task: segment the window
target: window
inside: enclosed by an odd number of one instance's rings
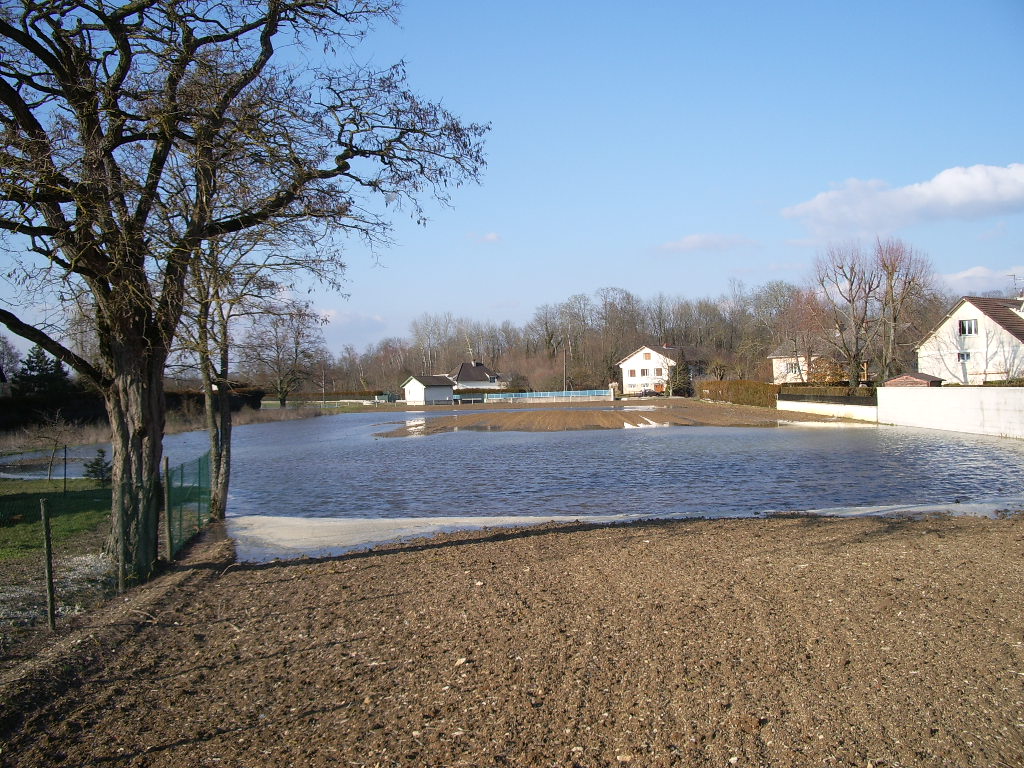
[[[789,375],[799,375],[801,371],[800,370],[800,366],[798,362],[787,362],[786,365],[786,373]]]
[[[651,358],[651,353],[647,352],[648,353],[643,353],[643,359],[646,360],[650,360]]]
[[[631,378],[635,378],[636,376],[636,370],[631,368],[628,372],[628,377]]]
[[[959,335],[964,336],[973,335],[977,335],[978,331],[978,321],[975,319],[970,319],[966,320],[960,320],[958,324]]]
[[[960,352],[957,356],[958,362],[966,362],[970,360],[971,356],[971,352]]]
[[[655,376],[659,376],[659,377],[663,375],[663,369],[661,368],[656,368],[655,371]]]
[[[649,369],[641,369],[640,373],[641,377],[645,377],[649,376]]]

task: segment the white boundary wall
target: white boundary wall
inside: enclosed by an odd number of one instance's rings
[[[777,410],[784,410],[865,421],[877,423],[879,410],[876,406],[852,405],[803,401],[790,401],[779,399],[777,403]]]
[[[879,423],[1024,439],[1024,387],[882,387],[877,390]]]

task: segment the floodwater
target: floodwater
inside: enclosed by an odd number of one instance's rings
[[[642,518],[759,516],[775,512],[810,512],[846,515],[935,511],[977,515],[1024,508],[1024,441],[927,430],[861,425],[786,425],[776,428],[671,427],[638,429],[537,432],[466,431],[406,438],[382,438],[373,436],[403,424],[414,427],[444,412],[398,414],[348,414],[235,428],[233,472],[228,510],[228,529],[240,560],[259,561],[304,555],[327,556],[361,547],[448,530],[575,520],[601,522]],[[195,459],[209,448],[205,432],[167,436],[164,450],[173,465]],[[46,476],[46,455],[31,461],[9,456],[0,463],[0,476]],[[82,476],[81,462],[95,456],[96,446],[71,451],[68,477]]]
[[[352,414],[238,428],[235,432],[235,454],[229,515],[266,515],[309,518],[412,518],[568,515],[581,518],[611,515],[668,516],[715,516],[873,506],[956,504],[1008,498],[1024,500],[1024,441],[924,430],[863,425],[762,428],[683,427],[535,433],[466,431],[411,438],[377,438],[374,434],[433,414]]]

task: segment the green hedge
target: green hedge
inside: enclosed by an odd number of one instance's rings
[[[983,383],[983,386],[1003,387],[1024,387],[1024,379],[1016,378],[1018,379],[1010,379],[998,381],[987,381]]]
[[[724,401],[738,404],[775,408],[780,386],[764,382],[744,380],[705,380],[698,383],[697,388],[700,398],[720,401]]]

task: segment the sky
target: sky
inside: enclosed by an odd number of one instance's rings
[[[373,254],[358,240],[347,241],[344,294],[313,289],[313,307],[331,320],[324,332],[332,353],[352,344],[358,352],[388,337],[408,337],[414,319],[441,312],[478,321],[527,323],[537,307],[614,286],[648,299],[658,295],[696,299],[727,294],[736,280],[751,289],[773,280],[808,281],[815,256],[829,246],[896,235],[930,259],[949,291],[963,295],[992,290],[1024,290],[1024,0],[774,0],[651,0],[633,4],[600,0],[408,0],[396,25],[380,24],[350,57],[380,69],[404,59],[411,88],[468,121],[490,123],[482,182],[452,190],[450,207],[425,201],[429,224],[419,227],[405,211],[393,211],[393,247]]]
[[[964,295],[990,290],[1024,289],[1024,0],[807,2],[654,1],[632,4],[587,0],[491,2],[409,0],[396,25],[377,28],[354,55],[358,60],[381,67],[404,59],[412,88],[468,121],[491,123],[483,183],[454,189],[449,207],[428,204],[425,228],[395,212],[394,246],[374,256],[356,241],[347,244],[346,296],[314,291],[314,306],[332,319],[325,332],[332,352],[350,344],[359,350],[390,336],[407,337],[411,321],[427,313],[524,325],[537,307],[610,286],[647,298],[660,294],[696,299],[726,294],[735,280],[751,288],[775,279],[801,283],[809,278],[815,256],[828,246],[896,235],[928,257],[950,291]]]

